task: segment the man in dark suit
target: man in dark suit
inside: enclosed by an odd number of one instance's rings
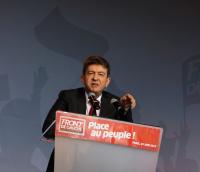
[[[91,92],[97,101],[100,105],[100,109],[96,109],[95,112],[96,116],[105,118],[116,119],[124,121],[132,122],[132,115],[131,110],[136,106],[136,102],[134,98],[130,93],[126,94],[120,98],[106,91],[104,91],[109,84],[111,80],[110,75],[110,66],[108,62],[103,58],[99,56],[89,56],[85,61],[83,66],[83,70],[81,78],[84,88],[80,88],[68,90],[61,91],[57,100],[49,112],[44,122],[42,130],[46,138],[50,139],[54,139],[55,130],[55,126],[49,127],[55,119],[55,111],[59,110],[76,113],[89,115],[90,108],[92,107],[92,103],[91,103],[88,98]],[[53,151],[48,165],[47,172],[54,172],[54,151]],[[112,99],[118,100],[120,104],[124,111],[119,111],[112,103]]]

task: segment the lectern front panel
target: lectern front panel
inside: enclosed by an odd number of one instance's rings
[[[158,158],[162,133],[162,129],[157,127],[147,126],[137,124],[122,122],[118,121],[93,117],[58,111],[57,114],[55,148],[55,172],[126,172],[155,172]]]

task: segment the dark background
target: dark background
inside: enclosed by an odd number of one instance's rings
[[[199,133],[200,125],[200,45],[200,3],[177,1],[119,1],[101,1],[89,0],[85,1],[49,0],[19,0],[15,1],[7,0],[0,2],[0,170],[8,172],[41,172],[45,171],[53,143],[45,143],[40,141],[41,133],[41,127],[47,113],[61,89],[67,89],[81,86],[80,79],[83,59],[87,56],[95,54],[104,56],[110,61],[112,68],[111,74],[112,78],[112,83],[109,90],[118,95],[128,91],[134,94],[137,100],[137,107],[133,112],[133,117],[137,123],[164,127],[164,133],[157,172],[200,172],[200,151],[199,147],[200,141]]]

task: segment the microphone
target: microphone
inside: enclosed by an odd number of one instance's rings
[[[123,107],[119,101],[120,100],[115,99],[117,98],[112,98],[110,102],[115,108],[118,114],[119,112],[119,115],[126,115],[126,113],[128,112],[128,108],[127,110],[123,108]]]
[[[45,138],[45,134],[51,129],[53,128],[51,127],[55,127],[56,120],[54,120],[45,130],[42,134],[41,138],[39,139],[42,141],[44,141],[51,142],[55,140],[52,138]]]
[[[115,108],[118,112],[121,108],[122,109],[121,103],[115,98],[112,98],[110,102]]]
[[[89,103],[90,102],[92,106],[92,107],[96,109],[97,110],[101,109],[100,108],[100,103],[96,98],[96,97],[95,93],[91,92],[88,94]]]

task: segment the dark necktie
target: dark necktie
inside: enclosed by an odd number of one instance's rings
[[[96,111],[95,107],[94,109],[92,105],[89,111],[89,116],[97,116]]]

